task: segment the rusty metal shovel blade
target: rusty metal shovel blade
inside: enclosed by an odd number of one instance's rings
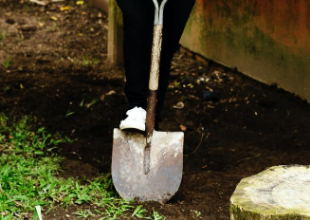
[[[112,160],[112,176],[115,187],[120,196],[126,199],[137,199],[140,201],[150,201],[167,202],[177,191],[180,185],[182,177],[183,161],[183,144],[184,136],[183,132],[153,132],[152,145],[150,155],[150,172],[145,175],[144,168],[144,151],[146,144],[146,137],[142,134],[139,133],[125,132],[118,129],[114,129],[114,134]]]

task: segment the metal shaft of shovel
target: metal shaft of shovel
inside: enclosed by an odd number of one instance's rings
[[[146,176],[150,171],[150,154],[153,134],[155,122],[155,117],[157,98],[157,94],[159,78],[160,65],[160,61],[162,42],[163,18],[163,11],[167,0],[162,1],[161,5],[159,7],[157,0],[153,0],[155,8],[154,27],[153,40],[151,62],[151,66],[149,84],[149,92],[147,105],[146,128],[146,145],[144,151],[144,171]]]

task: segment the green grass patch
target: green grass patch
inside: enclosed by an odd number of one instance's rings
[[[93,210],[79,210],[74,214],[83,219],[116,219],[122,216],[160,220],[165,218],[161,216],[155,211],[148,213],[142,206],[134,207],[133,202],[120,199],[112,189],[112,182],[110,174],[102,175],[91,181],[86,184],[81,184],[81,182],[73,178],[65,179],[59,177],[60,170],[59,162],[63,159],[53,153],[53,149],[62,142],[73,143],[68,137],[60,137],[60,135],[50,135],[45,128],[35,129],[35,121],[30,117],[24,117],[19,120],[10,119],[4,115],[0,113],[0,219],[21,219],[32,218],[35,206],[40,206],[43,210],[43,215],[52,210],[58,207],[68,207],[72,205],[92,204]]]

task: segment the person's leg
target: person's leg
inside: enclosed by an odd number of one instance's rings
[[[148,83],[150,67],[152,40],[153,28],[154,12],[154,8],[152,0],[116,0],[123,14],[124,32],[124,38],[123,42],[125,71],[126,77],[125,94],[130,105],[130,109],[136,106],[146,109],[148,90]]]
[[[165,96],[169,82],[169,76],[171,65],[172,58],[178,48],[180,39],[195,1],[196,0],[168,0],[168,1],[164,10],[163,35],[163,41],[161,59],[161,64],[159,86],[158,94],[157,113],[157,117],[160,117],[160,113],[163,107]]]
[[[152,0],[116,0],[121,9],[123,14],[124,26],[124,57],[126,78],[125,93],[130,104],[130,109],[136,106],[146,109],[148,90],[148,85],[150,66],[153,28],[154,12],[154,8]],[[196,0],[168,0],[164,14],[164,19],[163,42],[161,59],[157,111],[157,122],[158,122],[161,109],[162,109],[165,96],[169,81],[169,75],[172,58],[178,47],[179,41],[192,7],[195,1]]]

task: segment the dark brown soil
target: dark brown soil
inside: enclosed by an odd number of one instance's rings
[[[112,129],[117,127],[126,109],[126,100],[123,92],[124,76],[122,67],[110,67],[107,63],[107,19],[105,14],[87,5],[77,6],[73,0],[41,6],[29,3],[24,0],[0,0],[0,112],[9,113],[16,115],[32,115],[37,118],[38,126],[45,126],[51,132],[59,132],[77,140],[72,144],[62,145],[61,153],[66,157],[62,165],[65,171],[64,175],[93,178],[102,173],[110,172],[112,145]],[[188,53],[182,51],[177,53],[173,62],[171,87],[168,93],[160,129],[170,131],[185,130],[184,159],[184,172],[181,187],[173,199],[166,205],[155,203],[145,203],[145,207],[151,211],[153,207],[169,219],[199,219],[200,212],[203,219],[229,220],[229,199],[239,181],[243,178],[257,173],[271,166],[293,164],[309,164],[310,158],[310,108],[306,102],[273,86],[267,86],[252,80],[237,72],[206,61],[202,62],[195,59]],[[45,219],[75,219],[73,212],[80,207],[72,207],[67,210],[56,210],[49,214]],[[213,101],[203,99],[203,92],[212,89],[222,97],[215,97]],[[180,101],[186,106],[182,109],[172,108]],[[61,10],[63,6],[70,6],[70,10]]]

